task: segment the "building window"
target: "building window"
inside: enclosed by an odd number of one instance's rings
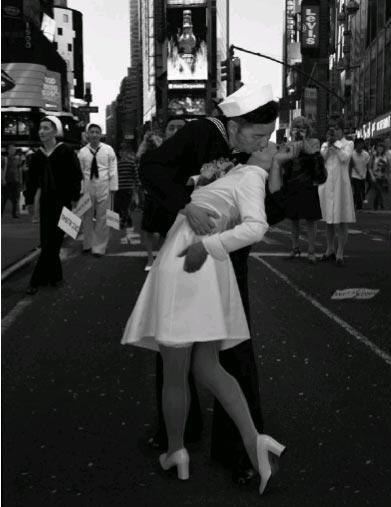
[[[376,105],[376,112],[379,116],[383,111],[383,85],[384,59],[383,61],[384,53],[382,49],[378,54],[377,59],[377,81],[376,100],[377,104]]]
[[[68,14],[63,14],[63,21],[64,23],[68,23],[69,22],[69,18]]]
[[[68,44],[67,47],[68,45],[68,51],[70,51],[71,53],[72,49],[72,44]]]
[[[63,29],[59,27],[57,30],[58,35],[63,35]]]

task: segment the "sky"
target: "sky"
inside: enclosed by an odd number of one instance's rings
[[[93,99],[92,105],[99,106],[99,114],[91,114],[91,120],[100,123],[105,131],[105,106],[116,98],[122,78],[126,76],[130,60],[130,39],[129,0],[68,0],[68,7],[78,10],[83,13],[84,71],[85,82],[91,82]],[[230,0],[230,43],[254,51],[263,53],[281,59],[282,47],[283,5],[285,0]],[[276,97],[281,96],[281,65],[242,52],[235,52],[242,60],[242,82],[250,82],[271,83]]]

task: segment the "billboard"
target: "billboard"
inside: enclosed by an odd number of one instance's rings
[[[206,9],[202,7],[190,8],[183,7],[181,8],[167,8],[167,15],[168,48],[167,55],[167,77],[168,81],[179,81],[208,80],[208,72],[206,18]]]
[[[189,115],[198,116],[202,116],[206,115],[206,99],[203,97],[197,97],[189,94],[187,95],[182,95],[178,96],[172,95],[169,97],[168,104],[168,114],[171,116],[185,116]]]
[[[39,107],[51,111],[61,111],[62,107],[61,96],[62,98],[61,81],[61,76],[59,72],[50,71],[43,65],[28,63],[2,63],[2,70],[14,81],[14,87],[2,93],[2,107]]]
[[[317,88],[311,87],[304,87],[304,112],[305,116],[315,124],[317,123],[318,115],[318,92]]]
[[[302,9],[302,35],[301,44],[302,50],[308,50],[315,49],[315,50],[319,48],[319,25],[320,9],[319,5],[313,5],[309,6],[305,5]]]

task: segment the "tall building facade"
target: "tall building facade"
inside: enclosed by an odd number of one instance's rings
[[[142,69],[143,123],[150,122],[156,115],[156,80],[155,57],[155,13],[154,0],[147,0],[140,3],[141,35]]]
[[[225,97],[227,92],[226,85],[221,76],[221,62],[227,58],[229,39],[229,0],[129,0],[131,65],[128,74],[121,85],[122,91],[117,98],[117,145],[126,141],[120,118],[127,118],[126,122],[127,128],[133,129],[134,137],[131,141],[137,144],[141,141],[144,130],[152,125],[163,130],[166,123],[170,118],[177,117],[192,119],[211,114],[215,108],[216,102]],[[111,128],[112,122],[110,117],[107,123],[107,129]],[[127,132],[128,141],[132,134]],[[127,111],[123,111],[126,103]]]
[[[331,0],[285,0],[285,25],[283,43],[283,56],[285,64],[283,68],[283,85],[281,105],[280,138],[288,133],[287,129],[293,118],[299,115],[304,115],[311,120],[318,136],[323,137],[327,129],[328,115],[329,93],[319,83],[328,84],[329,74],[330,14],[332,10]],[[309,76],[315,79],[318,83],[312,80]]]
[[[83,99],[84,95],[84,70],[83,47],[83,18],[80,12],[67,7],[66,2],[60,2],[61,6],[58,6],[58,1],[55,1],[54,12],[55,29],[54,34],[54,39],[58,52],[66,62],[68,74],[68,86],[71,98]]]
[[[38,127],[40,119],[46,114],[53,114],[59,117],[63,123],[65,138],[68,142],[75,142],[78,135],[73,116],[70,110],[70,105],[66,63],[57,51],[55,44],[44,33],[44,28],[54,24],[53,1],[25,0],[24,2],[13,0],[5,0],[2,4],[2,75],[6,84],[2,94],[2,143],[12,143],[20,145],[35,145],[39,143],[38,134]]]
[[[383,137],[391,134],[391,0],[363,0],[359,2],[344,2],[336,0],[331,20],[333,27],[332,51],[330,56],[331,84],[336,93],[344,97],[345,103],[343,110],[349,131],[360,137],[369,138]],[[338,105],[333,98],[330,104],[330,114],[338,113]]]

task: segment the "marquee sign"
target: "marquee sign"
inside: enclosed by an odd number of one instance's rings
[[[306,5],[302,7],[302,36],[301,43],[302,49],[315,49],[315,50],[319,48],[319,25],[320,9],[319,5],[314,5],[310,6]]]

